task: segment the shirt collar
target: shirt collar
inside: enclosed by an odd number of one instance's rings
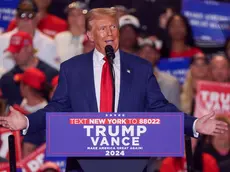
[[[29,112],[33,113],[34,112],[35,112],[40,109],[44,108],[47,104],[47,101],[45,100],[42,102],[36,105],[32,106],[31,106],[27,104],[27,100],[24,98],[21,104],[21,107]]]
[[[96,62],[103,62],[103,59],[105,56],[95,48],[93,53],[93,57]],[[118,49],[115,53],[114,64],[119,64],[120,60],[120,52]]]

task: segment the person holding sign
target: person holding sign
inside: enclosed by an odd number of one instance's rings
[[[46,112],[134,112],[181,112],[173,104],[169,103],[162,94],[153,72],[152,65],[144,59],[124,52],[119,49],[119,24],[117,18],[116,10],[109,8],[97,8],[88,12],[86,16],[86,28],[89,39],[95,43],[95,49],[91,52],[74,57],[62,63],[60,70],[58,85],[53,97],[46,107],[26,117],[11,107],[10,106],[11,115],[4,117],[0,117],[0,125],[11,130],[23,130],[23,134],[29,134],[41,131],[46,128]],[[198,137],[199,133],[209,135],[218,135],[224,133],[227,129],[227,124],[223,122],[211,118],[215,115],[212,113],[198,119],[184,114],[184,129],[186,135],[193,137]],[[114,67],[115,79],[115,94],[113,94],[113,85],[110,67]],[[113,65],[110,65],[111,60],[113,60]],[[111,55],[115,57],[109,59]]]

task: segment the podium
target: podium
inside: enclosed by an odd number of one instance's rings
[[[46,155],[49,157],[67,157],[67,171],[88,172],[145,172],[151,157],[184,157],[184,113],[109,113],[57,113],[47,113],[46,120],[47,129],[46,134],[47,139],[46,144]],[[75,166],[77,168],[72,168],[71,166]]]

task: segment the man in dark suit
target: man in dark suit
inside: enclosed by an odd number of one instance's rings
[[[150,63],[138,57],[119,50],[119,28],[115,9],[105,8],[100,8],[89,11],[86,16],[86,28],[89,39],[95,43],[95,48],[92,52],[74,57],[61,64],[59,79],[58,85],[51,102],[44,108],[26,117],[22,115],[11,107],[11,115],[7,117],[0,117],[0,125],[13,130],[20,130],[25,129],[24,131],[28,133],[37,132],[46,128],[46,121],[45,116],[46,112],[112,112],[113,92],[111,88],[111,75],[108,75],[109,69],[108,61],[105,57],[105,45],[111,45],[115,52],[114,64],[113,64],[115,75],[115,88],[114,111],[119,112],[180,112],[174,105],[169,103],[162,94],[152,70],[152,67]],[[215,114],[210,114],[198,119],[185,114],[185,134],[193,137],[197,137],[198,133],[210,135],[214,135],[222,133],[227,129],[227,125],[223,122],[218,121],[212,118]]]

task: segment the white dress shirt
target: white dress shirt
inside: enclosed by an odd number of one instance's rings
[[[105,62],[103,59],[105,56],[101,53],[95,48],[94,52],[93,53],[93,59],[94,77],[94,81],[96,96],[97,104],[98,108],[98,112],[100,109],[100,97],[101,79],[102,69],[103,65]],[[117,112],[118,104],[120,89],[120,54],[118,50],[115,54],[114,62],[113,66],[115,74],[115,103],[114,108],[115,112]]]

